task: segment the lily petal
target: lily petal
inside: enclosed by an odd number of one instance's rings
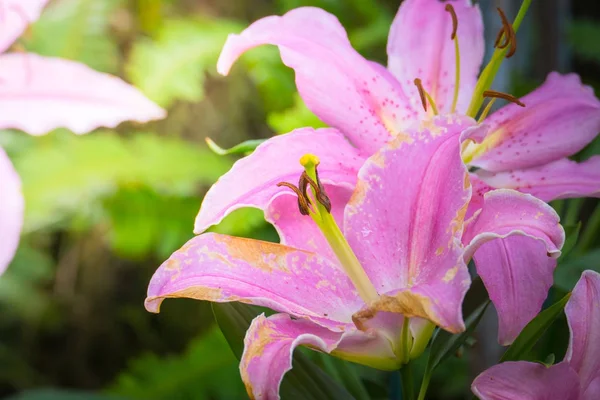
[[[339,358],[386,370],[397,370],[400,364],[392,349],[391,342],[378,330],[382,324],[388,328],[395,324],[384,313],[380,313],[371,322],[375,329],[365,333],[351,327],[343,332],[335,332],[305,320],[294,320],[285,314],[277,314],[266,318],[263,314],[255,318],[246,334],[244,353],[241,360],[240,371],[250,397],[258,399],[279,399],[278,391],[284,375],[292,368],[292,354],[297,346],[302,345],[331,354]],[[395,316],[390,316],[395,322],[399,319]],[[395,343],[398,337],[393,337]]]
[[[161,302],[166,298],[189,298],[219,302],[238,301],[267,307],[299,317],[309,319],[321,325],[338,330],[351,323],[351,314],[363,305],[350,281],[337,265],[317,254],[273,243],[209,233],[193,238],[161,265],[150,281],[145,307],[148,311],[159,312]]]
[[[390,31],[387,48],[388,56],[388,68],[400,82],[405,92],[409,95],[414,106],[420,103],[418,92],[413,82],[415,78],[420,78],[426,91],[434,98],[441,113],[450,111],[454,95],[456,67],[455,45],[451,37],[453,26],[451,16],[444,8],[447,3],[437,0],[404,0],[395,18]],[[471,4],[469,0],[451,2],[458,16],[458,28],[457,32],[460,48],[461,75],[457,110],[464,113],[468,106],[483,59],[484,51],[483,23],[479,6]]]
[[[283,16],[270,16],[255,22],[238,35],[230,35],[224,47],[217,65],[219,73],[226,75],[239,56],[249,49],[265,44],[278,45],[284,63],[295,70],[298,90],[306,104],[321,120],[345,133],[355,146],[370,155],[401,130],[404,125],[417,115],[409,106],[400,86],[389,72],[366,60],[353,49],[342,26],[336,17],[318,8],[303,7],[292,10]]]
[[[468,221],[463,240],[468,245],[465,251],[467,261],[473,254],[477,269],[498,312],[499,318],[499,342],[504,345],[510,344],[530,320],[540,311],[549,289],[552,285],[554,268],[565,238],[564,231],[559,223],[559,217],[550,206],[533,196],[510,190],[503,189],[491,191],[485,194],[483,208]]]
[[[347,141],[343,135],[334,129],[321,129],[303,128],[284,135],[274,137],[259,145],[253,153],[235,163],[231,170],[221,177],[206,194],[195,222],[194,232],[199,234],[212,225],[218,223],[231,212],[241,207],[254,207],[265,210],[273,198],[283,193],[292,192],[276,185],[283,181],[295,184],[304,170],[299,161],[304,154],[311,153],[320,157],[319,176],[323,182],[353,188],[356,181],[356,174],[364,159],[358,155],[358,151]],[[299,213],[296,206],[295,214]]]
[[[378,292],[386,295],[374,307],[382,311],[398,312],[410,317],[415,316],[426,318],[453,332],[464,329],[461,308],[462,300],[470,282],[468,272],[462,256],[463,251],[460,241],[464,216],[471,192],[466,170],[460,156],[458,135],[468,124],[463,121],[448,124],[446,117],[439,117],[432,129],[413,134],[414,140],[408,137],[396,139],[366,161],[360,171],[356,190],[345,211],[345,233],[348,241]]]
[[[539,166],[574,154],[587,145],[600,132],[600,102],[594,95],[592,88],[582,85],[578,76],[574,74],[566,75],[551,73],[544,84],[521,100],[527,107],[521,107],[515,104],[509,104],[491,115],[485,122],[490,128],[490,133],[479,147],[471,164],[487,170],[495,172]]]
[[[547,202],[557,199],[576,197],[600,197],[600,156],[595,156],[583,162],[579,163],[565,158],[538,167],[494,173],[482,170],[477,171],[477,176],[487,184],[497,188],[508,188],[531,194]]]
[[[13,128],[22,130],[33,135],[40,135],[60,127],[65,127],[80,135],[101,126],[113,127],[126,120],[142,122],[163,118],[166,112],[149,100],[135,88],[116,77],[97,72],[82,64],[76,62],[55,58],[44,57],[34,54],[13,53],[0,56],[0,129]],[[36,118],[30,118],[34,113]]]
[[[265,211],[265,220],[273,224],[279,235],[281,244],[304,250],[316,252],[332,260],[338,260],[331,247],[314,221],[308,216],[303,215],[299,213],[298,208],[297,196],[287,192],[283,192],[272,200]],[[353,189],[345,186],[324,185],[325,191],[331,202],[331,213],[342,231],[343,231],[343,217],[344,209],[352,194]]]
[[[0,274],[2,274],[8,266],[13,257],[18,246],[23,219],[24,200],[21,191],[21,183],[19,177],[5,152],[0,147]]]
[[[245,346],[240,365],[240,373],[250,398],[264,400],[280,400],[279,390],[284,374],[292,369],[292,357],[296,346],[304,345],[328,353],[336,348],[342,337],[342,333],[337,333],[305,320],[292,320],[287,314],[278,314],[268,317],[261,314],[254,319],[246,334],[244,341]]]
[[[25,30],[28,26],[39,18],[42,11],[48,0],[0,0],[0,53],[6,51]]]
[[[583,392],[589,387],[590,394],[599,390],[600,378],[600,273],[588,270],[583,273],[581,278],[575,287],[565,309],[571,333],[569,345],[565,359],[579,375]]]
[[[490,186],[480,179],[478,175],[474,173],[469,173],[469,179],[471,183],[472,191],[472,195],[466,215],[466,220],[469,220],[474,214],[474,213],[482,208],[484,204],[484,196],[486,193],[495,189],[494,187]]]
[[[507,362],[494,366],[480,374],[474,381],[472,385],[472,391],[480,400],[504,400],[508,399],[531,400],[546,400],[550,399],[571,400],[580,400],[580,394],[579,379],[568,363],[563,362],[548,368],[541,364],[521,361],[519,362]]]
[[[596,378],[595,380],[591,382],[585,391],[582,397],[582,400],[596,400],[600,398],[600,378]]]
[[[503,346],[511,344],[523,329],[540,311],[553,283],[553,273],[557,263],[554,258],[546,256],[546,245],[538,240],[527,236],[511,236],[506,238],[494,240],[483,244],[474,255],[474,259],[477,271],[482,280],[497,311],[499,320],[498,341]]]

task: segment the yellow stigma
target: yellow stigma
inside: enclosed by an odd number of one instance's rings
[[[318,156],[309,153],[304,155],[300,158],[300,163],[305,169],[308,173],[308,169],[316,169],[316,168],[320,163]]]
[[[331,203],[319,179],[317,168],[320,162],[319,158],[312,154],[304,154],[299,161],[305,170],[300,179],[298,188],[292,188],[290,183],[280,183],[280,186],[290,187],[298,195],[300,212],[305,215],[309,215],[317,225],[330,246],[361,297],[368,306],[378,299],[379,295],[351,248],[336,222],[331,213]]]

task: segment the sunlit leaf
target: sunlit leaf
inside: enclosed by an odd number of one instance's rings
[[[247,155],[254,151],[258,146],[267,139],[258,139],[248,140],[238,144],[228,149],[225,149],[219,146],[210,138],[206,138],[205,140],[209,148],[215,153],[219,155]]]
[[[31,33],[26,36],[25,46],[31,51],[43,55],[60,57],[83,62],[95,69],[100,71],[113,73],[118,72],[118,50],[116,42],[109,34],[111,18],[123,0],[106,0],[100,1],[78,0],[62,0],[51,3],[44,11],[40,19],[32,26]]]
[[[223,20],[215,21],[204,19],[183,19],[166,21],[161,27],[155,39],[142,39],[134,44],[127,67],[127,75],[138,88],[151,99],[162,106],[167,107],[177,100],[196,102],[202,99],[204,94],[203,86],[205,75],[208,71],[216,71],[216,61],[228,34],[241,30],[237,25]]]
[[[92,135],[81,137],[54,135],[47,137],[13,158],[15,166],[23,181],[23,190],[26,201],[25,231],[36,230],[61,221],[75,212],[91,211],[100,199],[113,194],[121,187],[149,187],[158,193],[182,196],[196,194],[199,186],[212,183],[230,167],[230,161],[215,155],[202,146],[198,146],[175,138],[166,138],[148,134],[137,134],[127,139],[108,132],[97,132]]]
[[[308,127],[318,128],[326,126],[320,119],[307,108],[303,100],[296,94],[294,98],[294,106],[281,112],[273,112],[268,115],[268,124],[278,133],[287,133],[297,128]]]

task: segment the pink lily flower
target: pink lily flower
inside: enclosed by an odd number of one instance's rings
[[[265,44],[278,45],[283,62],[295,71],[298,90],[306,104],[321,120],[342,132],[357,150],[356,157],[369,157],[386,143],[411,129],[428,128],[435,114],[476,116],[479,107],[472,113],[469,106],[484,95],[475,90],[484,52],[483,25],[480,9],[469,1],[405,0],[391,27],[388,43],[388,67],[366,60],[352,48],[344,28],[334,16],[320,9],[308,7],[293,10],[282,16],[269,16],[252,24],[240,34],[229,36],[217,65],[219,73],[226,75],[238,57],[251,48]],[[523,99],[526,107],[511,104],[494,113],[467,136],[472,142],[463,146],[463,159],[471,166],[480,168],[471,177],[475,193],[467,215],[476,213],[486,192],[495,188],[511,188],[538,196],[547,202],[555,198],[598,194],[600,187],[600,156],[579,164],[564,158],[580,149],[594,137],[600,128],[600,104],[588,87],[583,86],[575,76],[552,74],[544,85]],[[475,263],[499,314],[499,343],[510,344],[523,328],[540,310],[552,283],[556,261],[551,257],[538,257],[543,248],[537,240],[526,237],[512,237],[487,243],[475,255]],[[265,191],[247,196],[227,196],[225,183],[221,183],[208,193],[196,222],[195,233],[201,233],[210,225],[218,222],[229,211],[240,206],[253,206],[265,209],[271,196]],[[310,147],[327,141],[324,137],[309,139]],[[294,163],[295,159],[282,157],[280,163]],[[289,137],[289,147],[296,146],[297,141]],[[348,164],[340,157],[344,170],[349,170]],[[233,172],[222,180],[235,179]],[[266,166],[255,166],[256,171],[263,171]],[[512,46],[512,34],[506,44]]]
[[[550,367],[541,364],[529,362],[506,362],[495,366],[485,371],[474,380],[472,387],[473,392],[482,400],[518,399],[539,400],[553,399],[562,400],[595,400],[600,398],[600,274],[589,270],[584,272],[574,289],[565,309],[571,334],[568,349],[564,360],[560,363]]]
[[[41,135],[60,127],[65,127],[78,134],[83,134],[101,126],[114,127],[127,119],[141,123],[165,117],[165,111],[149,100],[135,88],[116,77],[97,72],[80,63],[57,58],[43,57],[33,53],[0,53],[0,129],[19,129],[33,135]],[[20,180],[5,152],[0,150],[0,275],[4,271],[12,259],[17,248],[22,224],[24,203],[20,188]],[[24,31],[28,25],[38,19],[48,0],[0,0],[0,52],[5,52]]]
[[[366,160],[335,129],[304,129],[268,140],[249,156],[239,161],[213,188],[218,188],[220,197],[213,194],[203,206],[213,210],[217,205],[226,213],[241,204],[265,206],[265,217],[275,226],[281,237],[281,244],[208,233],[193,238],[158,268],[149,285],[146,309],[157,313],[163,299],[183,297],[218,302],[236,301],[269,307],[280,313],[270,317],[258,316],[246,333],[245,348],[240,367],[242,378],[252,398],[277,399],[282,376],[291,368],[291,356],[295,347],[302,345],[348,360],[383,369],[396,369],[423,351],[432,333],[434,324],[452,332],[464,331],[461,307],[470,279],[466,264],[478,247],[495,238],[522,235],[536,238],[544,247],[543,254],[559,255],[564,236],[556,214],[548,205],[532,196],[509,190],[494,190],[486,194],[480,211],[466,222],[464,218],[471,196],[468,172],[460,156],[459,134],[471,124],[469,120],[442,117],[432,121],[431,128],[400,135]],[[301,176],[298,188],[285,182],[295,181]],[[302,165],[285,161],[300,158]]]

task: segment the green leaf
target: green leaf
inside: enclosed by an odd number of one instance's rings
[[[124,396],[131,399],[210,399],[221,398],[240,399],[245,397],[245,389],[239,377],[238,362],[232,354],[221,332],[215,327],[202,336],[192,341],[184,354],[162,358],[152,354],[145,355],[131,362],[128,369],[120,375],[107,391],[112,394]]]
[[[320,119],[309,110],[298,94],[296,94],[294,98],[294,104],[291,108],[278,112],[273,112],[268,115],[268,125],[278,133],[288,133],[295,129],[305,127],[321,128],[327,126]]]
[[[28,390],[13,396],[7,398],[4,400],[126,400],[126,398],[114,396],[81,391],[60,389],[37,389],[33,390]]]
[[[113,73],[118,72],[118,65],[119,57],[117,44],[110,34],[110,19],[118,7],[124,1],[120,0],[91,1],[87,0],[64,0],[53,2],[44,10],[40,19],[32,26],[31,34],[26,36],[25,46],[28,50],[42,55],[60,57],[83,62],[96,70]]]
[[[145,39],[137,41],[133,46],[126,71],[129,78],[144,94],[157,103],[164,107],[168,107],[176,100],[195,102],[200,101],[204,95],[203,86],[206,72],[216,72],[216,62],[228,34],[241,30],[236,24],[223,20],[194,19],[168,20],[160,27],[155,40]]]
[[[465,324],[466,328],[465,331],[459,334],[452,334],[446,331],[439,329],[432,340],[427,369],[432,371],[440,364],[459,349],[472,334],[479,323],[490,303],[488,300],[473,311],[470,316],[466,319]]]
[[[352,395],[327,375],[313,362],[297,350],[293,357],[293,369],[286,374],[282,383],[280,394],[283,399],[299,400],[304,399],[324,400],[329,399],[353,399]],[[252,320],[262,311],[258,308],[240,303],[212,303],[213,312],[216,320],[236,357],[240,359],[243,352],[243,339]]]
[[[542,311],[531,321],[527,325],[501,358],[500,362],[523,360],[539,339],[561,313],[570,297],[570,293],[546,309]]]
[[[7,306],[2,312],[6,320],[10,316],[17,316],[21,319],[30,321],[39,319],[48,309],[51,304],[48,294],[44,290],[45,286],[52,282],[54,275],[54,264],[50,256],[29,246],[26,242],[22,241],[16,254],[9,267],[0,280],[0,303]]]
[[[206,143],[211,150],[218,155],[236,155],[238,154],[247,155],[251,153],[261,144],[268,139],[260,139],[248,140],[238,144],[228,149],[224,149],[217,145],[213,140],[209,138],[205,138]]]
[[[566,292],[572,290],[575,285],[580,278],[583,271],[590,269],[600,272],[600,249],[595,249],[584,255],[576,257],[571,257],[563,262],[562,258],[559,258],[559,262],[554,274],[554,286]]]
[[[29,232],[62,222],[75,214],[86,213],[90,215],[98,214],[99,200],[117,193],[119,188],[130,187],[147,187],[162,195],[181,196],[196,195],[200,184],[209,185],[230,167],[230,161],[215,155],[204,148],[175,138],[167,138],[149,134],[139,134],[124,138],[108,132],[98,132],[93,135],[78,137],[71,134],[61,135],[55,134],[42,138],[33,146],[13,158],[15,166],[23,181],[23,192],[26,200],[25,231]]]
[[[160,259],[165,259],[174,251],[193,236],[192,229],[193,222],[200,206],[200,199],[194,196],[188,197],[161,195],[152,190],[141,188],[124,188],[104,201],[103,205],[109,220],[108,239],[113,250],[121,256],[129,258],[141,258],[153,253]]]
[[[568,28],[568,35],[569,41],[572,46],[574,52],[581,57],[590,61],[600,62],[600,44],[597,39],[600,35],[600,28],[597,23],[591,20],[580,20],[582,19],[572,21]]]
[[[565,225],[564,227],[566,239],[562,249],[561,258],[562,260],[566,259],[569,254],[574,248],[577,243],[582,225],[580,220],[577,224],[571,225]]]
[[[491,301],[487,300],[471,313],[465,322],[466,330],[459,334],[452,334],[438,328],[438,329],[432,340],[429,354],[419,394],[419,400],[424,400],[434,369],[457,351],[467,340],[472,334],[482,318]]]

